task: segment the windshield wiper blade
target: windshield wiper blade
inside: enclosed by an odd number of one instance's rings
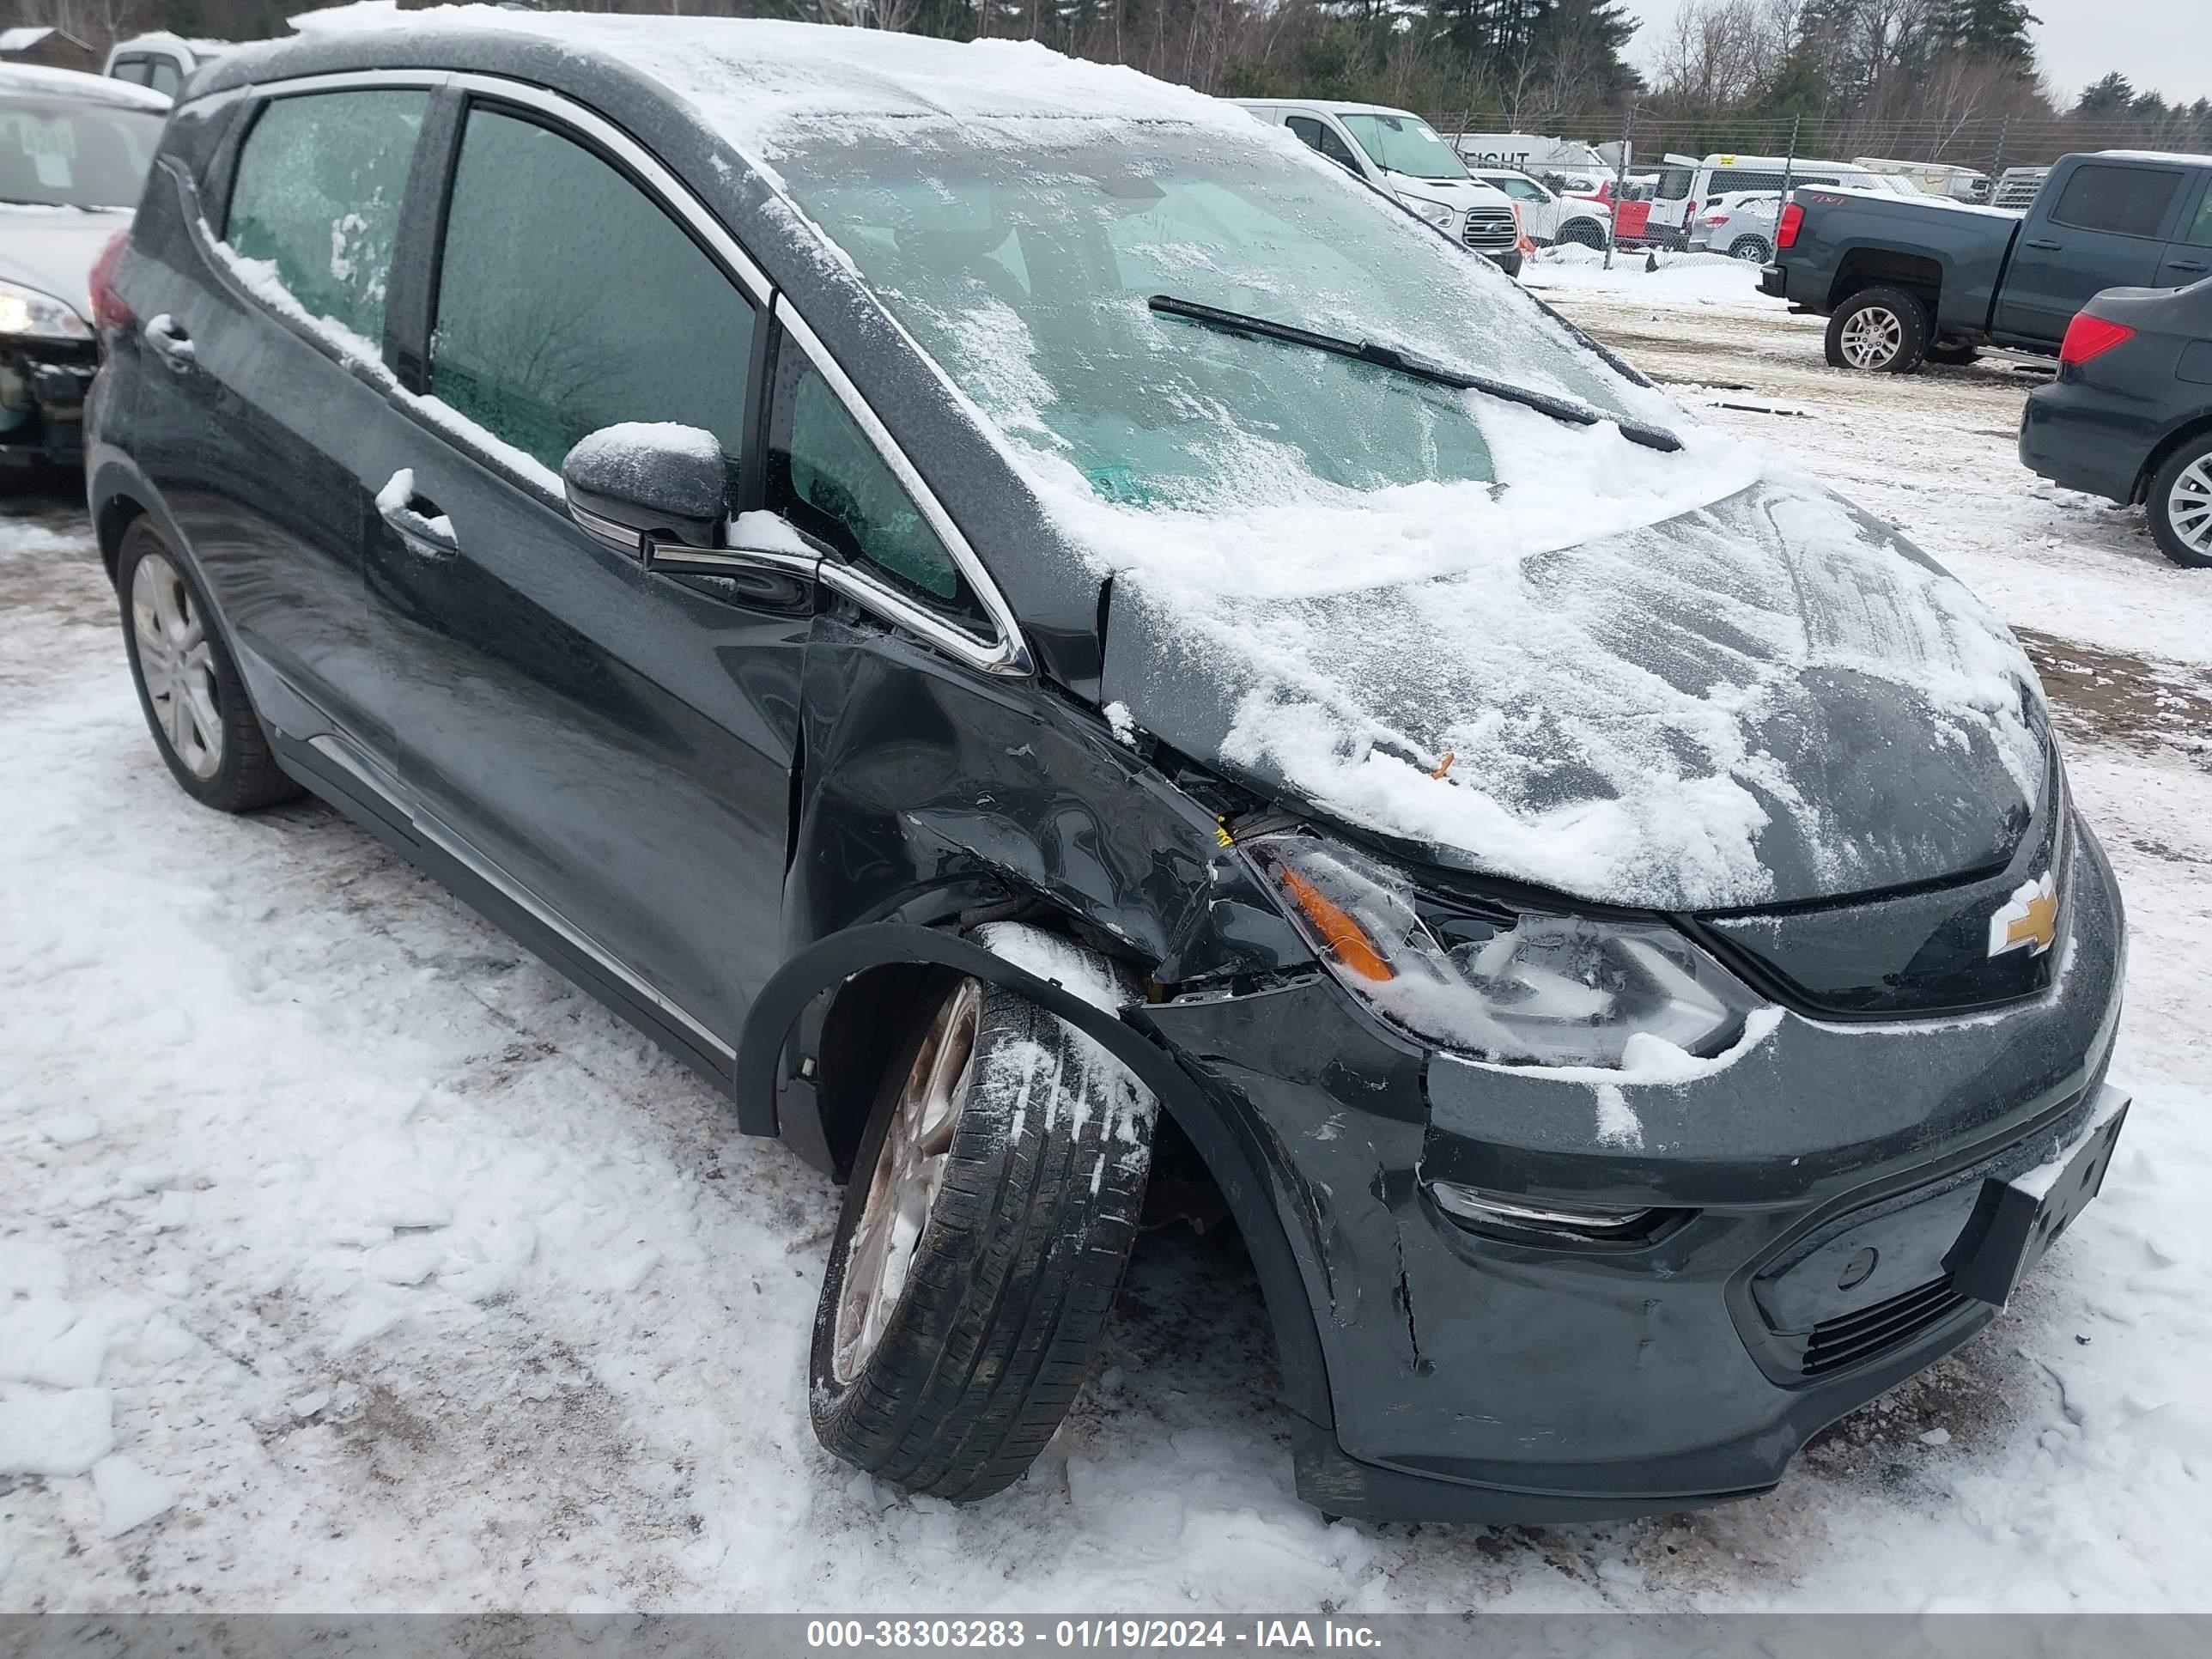
[[[1155,295],[1147,301],[1150,310],[1226,331],[1289,343],[1376,366],[1453,389],[1468,390],[1527,407],[1567,423],[1589,426],[1613,421],[1630,441],[1665,453],[1681,450],[1680,439],[1664,428],[1613,416],[1570,399],[1436,363],[1372,341],[1354,341],[1165,295]]]

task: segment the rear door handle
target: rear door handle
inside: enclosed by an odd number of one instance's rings
[[[143,338],[169,368],[182,374],[195,365],[196,349],[187,332],[179,326],[168,313],[160,313],[149,319],[143,327]]]
[[[2176,259],[2166,262],[2169,269],[2186,272],[2205,272],[2209,268],[2204,261]]]
[[[2031,239],[2025,243],[2025,246],[2040,251],[2063,251],[2063,244],[2058,241],[2046,239]]]
[[[374,499],[379,515],[409,550],[427,560],[441,561],[457,557],[459,547],[450,520],[436,505],[415,492],[412,469],[401,469],[394,473]]]

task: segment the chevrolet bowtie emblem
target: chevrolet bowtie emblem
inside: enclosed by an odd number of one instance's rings
[[[2051,949],[2057,938],[2058,908],[2053,874],[2047,871],[2039,879],[2022,884],[1994,913],[1990,922],[1988,955],[1992,957],[2024,948],[2039,956]]]

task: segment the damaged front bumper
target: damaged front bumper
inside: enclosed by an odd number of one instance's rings
[[[91,341],[39,341],[0,342],[0,466],[73,466],[81,463],[83,452],[84,408],[97,366],[97,349]]]
[[[1305,1421],[1297,1462],[1301,1497],[1326,1511],[1384,1519],[1558,1522],[1688,1508],[1765,1491],[1820,1428],[1932,1363],[1989,1322],[2033,1261],[2097,1190],[2126,1107],[2102,1082],[2118,1016],[2122,921],[2109,867],[2085,831],[2075,866],[2063,965],[2049,991],[1972,1016],[1878,1023],[1817,1020],[1793,1012],[1727,1068],[1686,1084],[1610,1085],[1485,1066],[1423,1049],[1376,1024],[1325,975],[1263,991],[1152,1005],[1139,1015],[1247,1125],[1305,1280],[1323,1355],[1330,1422]],[[1623,1234],[1559,1238],[1446,1212],[1434,1196],[1439,1182],[1539,1209],[1641,1216]]]

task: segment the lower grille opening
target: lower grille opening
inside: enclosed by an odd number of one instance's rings
[[[1830,1374],[1870,1360],[1917,1336],[1956,1310],[1966,1299],[1953,1289],[1948,1275],[1847,1315],[1820,1322],[1810,1334],[1801,1367],[1807,1377]]]

